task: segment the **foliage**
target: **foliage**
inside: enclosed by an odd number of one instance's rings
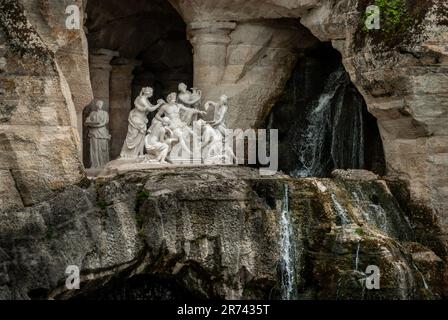
[[[388,34],[393,34],[397,35],[408,31],[412,23],[412,21],[407,11],[406,5],[403,0],[376,0],[375,3],[380,9],[381,25],[381,30]]]
[[[369,30],[365,27],[365,22],[370,15],[365,12],[362,17],[363,29],[364,33],[372,35],[378,40],[392,46],[402,42],[409,37],[410,30],[413,25],[413,20],[407,9],[406,0],[375,0],[375,5],[379,7],[380,13],[380,30],[375,29]]]
[[[364,234],[364,230],[361,228],[357,228],[355,231],[357,235],[362,237]]]

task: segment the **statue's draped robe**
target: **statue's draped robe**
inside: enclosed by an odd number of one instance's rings
[[[141,110],[137,107],[130,112],[128,121],[129,123],[127,136],[122,149],[121,154],[121,158],[135,158],[139,156],[144,154],[145,139],[148,121],[147,117],[146,112]]]
[[[109,142],[111,138],[108,130],[106,126],[109,122],[109,116],[107,112],[103,110],[93,111],[89,117],[89,121],[97,123],[100,125],[97,127],[90,127],[88,135],[90,139],[90,148],[91,168],[103,168],[109,161]]]

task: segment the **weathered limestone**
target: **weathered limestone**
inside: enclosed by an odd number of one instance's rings
[[[71,96],[68,100],[72,100],[75,108],[77,125],[79,136],[82,137],[82,110],[92,101],[93,97],[89,73],[87,39],[82,25],[86,18],[83,9],[86,6],[87,0],[65,0],[57,1],[29,0],[15,1],[21,4],[26,11],[26,15],[30,22],[37,30],[39,35],[54,54],[59,67],[64,76],[68,88]],[[67,29],[66,24],[67,15],[66,10],[68,5],[77,5],[80,9],[80,29]],[[81,153],[82,147],[82,138],[79,152]]]
[[[20,196],[20,194],[15,184],[15,180],[12,175],[11,171],[5,170],[0,170],[0,209],[7,211],[14,210],[23,208],[24,205]]]
[[[80,154],[82,154],[83,132],[83,110],[90,104],[93,99],[93,95],[90,78],[89,61],[89,51],[85,32],[82,26],[80,30],[70,30],[68,39],[66,45],[58,49],[56,53],[56,59],[68,83],[75,108],[77,117],[77,126],[81,144],[80,149]],[[83,8],[86,4],[87,0],[79,0],[75,1],[58,1],[58,10],[53,12],[56,19],[51,25],[53,31],[61,26],[61,22],[60,11],[68,6],[74,4],[79,6],[81,15],[80,20],[82,24],[86,17]],[[54,1],[50,5],[55,6]],[[63,8],[60,4],[64,4]]]
[[[4,57],[5,65],[0,72],[0,169],[2,176],[10,176],[0,180],[1,190],[8,190],[13,203],[17,204],[30,205],[41,201],[54,191],[79,182],[83,178],[82,165],[79,158],[80,142],[76,127],[76,111],[72,98],[70,89],[53,52],[65,44],[70,35],[66,30],[58,30],[59,35],[57,42],[49,32],[48,23],[53,15],[43,14],[39,17],[33,9],[25,11],[31,3],[23,1],[5,0],[0,3],[0,53]],[[56,16],[55,7],[42,7]],[[0,206],[0,211],[5,210]],[[14,184],[10,183],[13,178]]]
[[[109,126],[111,135],[110,156],[111,159],[115,159],[119,157],[123,143],[126,137],[127,131],[127,121],[126,121],[132,106],[132,84],[134,77],[133,72],[136,66],[142,65],[140,61],[119,58],[112,61],[112,69],[110,77],[110,106],[109,110],[110,120]]]
[[[108,285],[118,280],[120,289],[124,288],[127,281],[140,275],[148,275],[152,280],[139,283],[143,289],[140,298],[161,299],[158,295],[150,295],[157,279],[169,279],[179,284],[178,294],[188,291],[194,298],[237,299],[276,299],[281,297],[282,282],[279,270],[282,263],[282,235],[281,214],[286,183],[289,187],[289,209],[294,222],[291,226],[297,250],[294,259],[294,273],[298,290],[297,299],[437,299],[446,294],[443,271],[445,264],[436,254],[421,244],[408,241],[412,238],[402,212],[383,181],[375,180],[360,182],[324,179],[293,179],[280,175],[267,178],[260,177],[255,169],[236,167],[188,168],[184,167],[131,173],[97,181],[86,189],[73,186],[38,205],[0,217],[0,250],[3,258],[0,262],[0,299],[54,298],[61,299],[91,294],[92,299],[98,299],[101,292],[111,299],[126,299]],[[381,271],[381,286],[379,290],[364,290],[361,280],[368,265],[378,265]],[[69,264],[81,267],[81,290],[66,290],[64,272]],[[369,211],[378,204],[383,206],[387,224]],[[363,197],[355,201],[353,194],[360,191]],[[339,201],[347,211],[342,213],[335,201]],[[346,215],[347,224],[341,225],[342,215]],[[138,285],[131,288],[130,293],[140,290]],[[170,287],[162,286],[160,291],[167,291]]]

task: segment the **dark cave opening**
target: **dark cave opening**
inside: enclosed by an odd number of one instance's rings
[[[95,287],[91,289],[86,289],[80,294],[72,298],[74,300],[82,300],[86,301],[94,300],[98,300],[102,301],[107,300],[121,301],[132,300],[143,301],[147,300],[156,301],[171,301],[180,300],[189,301],[196,300],[199,298],[174,279],[142,274],[125,279],[115,278],[100,287]]]
[[[298,61],[287,84],[283,94],[277,102],[267,119],[266,127],[279,129],[279,170],[296,177],[329,177],[333,169],[368,169],[382,176],[385,172],[385,162],[382,142],[375,117],[368,112],[366,104],[362,96],[351,82],[348,74],[344,69],[340,53],[332,47],[330,43],[321,43],[316,46],[300,52]]]
[[[89,0],[86,7],[87,19],[85,24],[89,48],[92,87],[95,100],[105,100],[105,105],[110,114],[109,130],[111,135],[110,150],[110,160],[118,159],[127,131],[127,118],[130,111],[133,107],[133,102],[143,87],[151,86],[154,90],[152,101],[154,105],[159,98],[165,99],[168,94],[177,90],[178,84],[182,82],[191,87],[193,80],[193,66],[192,47],[186,37],[186,25],[181,17],[167,0],[130,0],[126,1],[116,0]],[[85,167],[90,168],[89,149],[89,140],[86,130],[83,130],[83,154]],[[110,57],[104,66],[97,63],[98,58],[96,51],[106,49],[119,56]],[[84,120],[94,107],[93,103],[84,110]]]

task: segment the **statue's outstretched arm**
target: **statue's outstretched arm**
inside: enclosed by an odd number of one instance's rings
[[[160,99],[159,99],[156,105],[153,105],[148,101],[147,100],[148,104],[147,109],[149,112],[153,112],[159,109],[161,105],[162,105],[166,102],[164,100]]]

